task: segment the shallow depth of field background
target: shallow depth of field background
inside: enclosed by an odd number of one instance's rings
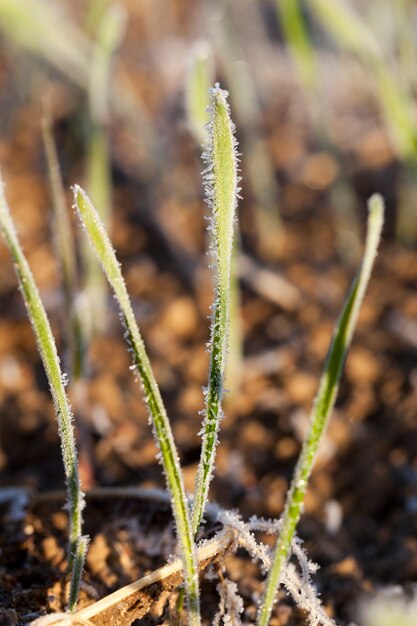
[[[26,253],[48,311],[67,372],[66,315],[51,224],[51,199],[41,133],[42,112],[50,111],[70,210],[70,184],[79,183],[89,188],[98,205],[107,204],[107,218],[139,322],[172,423],[188,490],[192,490],[199,456],[199,431],[207,373],[208,314],[212,296],[199,146],[188,125],[184,92],[195,42],[204,38],[211,48],[216,78],[228,91],[242,158],[242,199],[239,203],[239,278],[241,305],[233,362],[211,494],[221,505],[240,509],[243,515],[280,515],[334,324],[362,251],[367,198],[376,190],[386,198],[386,224],[383,243],[347,364],[338,401],[313,477],[299,534],[305,540],[311,557],[322,565],[320,587],[325,602],[344,625],[355,619],[358,597],[382,586],[400,585],[407,589],[417,578],[417,251],[417,115],[416,111],[417,7],[413,0],[345,0],[359,26],[352,41],[335,36],[317,13],[314,2],[300,2],[307,40],[293,17],[284,29],[282,12],[273,0],[252,1],[123,0],[114,3],[115,19],[125,20],[125,30],[111,62],[108,92],[92,69],[99,53],[95,41],[111,2],[0,0],[0,161],[8,198]],[[132,377],[113,298],[108,295],[105,311],[88,303],[85,309],[91,339],[86,358],[86,397],[77,420],[83,486],[118,485],[164,486],[141,393]],[[45,491],[64,487],[57,432],[47,385],[6,248],[0,244],[0,485],[25,485]],[[79,244],[80,290],[86,282],[82,236],[74,219],[74,232]],[[110,197],[104,179],[94,179],[92,167],[105,168],[108,153]]]

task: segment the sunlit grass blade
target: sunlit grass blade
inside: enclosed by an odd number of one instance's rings
[[[117,4],[112,4],[106,9],[96,25],[95,40],[93,45],[91,66],[89,79],[90,81],[89,90],[90,110],[92,119],[97,123],[106,124],[108,117],[108,112],[110,101],[110,89],[111,69],[113,57],[115,52],[121,43],[125,32],[127,16],[122,6]]]
[[[84,501],[80,487],[76,447],[71,410],[65,390],[64,380],[56,347],[49,322],[30,269],[19,242],[5,197],[3,183],[0,179],[0,226],[13,259],[17,277],[36,339],[38,348],[45,370],[49,384],[56,414],[61,442],[61,447],[67,486],[68,509],[70,526],[69,531],[69,541],[68,572],[71,579],[71,586],[74,590],[69,603],[69,610],[75,610],[82,569],[82,564],[79,560],[80,552],[77,548],[85,543],[86,538],[81,536],[82,526],[82,512]]]
[[[211,91],[210,120],[208,127],[208,143],[203,158],[208,166],[204,173],[206,188],[206,198],[212,213],[209,229],[212,235],[211,251],[214,259],[214,279],[215,297],[212,315],[210,364],[208,385],[205,398],[205,417],[202,429],[202,448],[196,482],[192,514],[193,533],[196,533],[202,518],[207,500],[209,485],[213,469],[220,421],[222,416],[223,381],[225,370],[229,321],[231,260],[232,256],[234,224],[239,188],[237,144],[234,135],[234,125],[230,117],[227,93],[217,85]]]
[[[257,243],[261,256],[265,255],[272,259],[276,257],[276,253],[283,230],[283,226],[280,214],[280,189],[270,153],[263,138],[263,130],[258,122],[263,116],[261,102],[259,95],[260,82],[256,80],[257,68],[250,65],[246,48],[246,39],[237,26],[239,13],[237,3],[208,2],[207,6],[210,18],[209,23],[211,39],[219,61],[224,72],[230,95],[235,121],[239,127],[241,148],[245,156],[245,180],[253,197],[253,218],[256,230]],[[259,10],[259,3],[247,3],[247,9],[251,8],[255,14]],[[223,19],[218,19],[219,8]],[[236,11],[232,8],[236,4]]]
[[[88,149],[88,188],[93,200],[100,208],[100,214],[105,223],[109,218],[111,207],[111,172],[108,130],[110,95],[112,61],[115,52],[122,40],[125,31],[126,19],[126,14],[120,5],[110,5],[100,17],[96,26],[95,37],[93,47],[89,80],[89,101],[91,130]]]
[[[282,518],[282,527],[275,548],[272,566],[267,580],[265,593],[258,612],[257,626],[266,626],[269,620],[284,566],[288,557],[297,524],[301,515],[309,478],[314,465],[319,445],[327,426],[331,411],[334,404],[345,359],[355,328],[361,304],[363,300],[379,244],[383,222],[384,207],[382,198],[378,195],[373,195],[369,201],[368,227],[364,254],[361,267],[353,283],[334,333],[311,416],[309,430],[296,466]]]
[[[209,102],[209,89],[214,81],[214,69],[212,55],[209,44],[203,40],[199,40],[194,45],[191,51],[186,86],[186,104],[188,125],[195,138],[198,143],[202,143],[205,137],[205,126],[209,120],[207,109]]]
[[[41,0],[1,0],[0,5],[0,26],[6,33],[8,37],[15,41],[18,45],[39,56],[64,72],[77,84],[81,84],[87,79],[87,68],[85,60],[89,52],[89,44],[80,31],[72,25],[66,14],[54,3],[48,3]]]
[[[297,65],[303,83],[309,91],[316,86],[317,74],[315,59],[315,53],[306,26],[303,14],[300,0],[276,0],[275,4],[277,13],[284,32],[286,42]]]
[[[209,119],[208,109],[210,100],[210,87],[214,81],[212,80],[214,72],[213,61],[210,46],[205,40],[195,42],[191,55],[186,88],[187,119],[189,127],[197,143],[201,143],[206,135],[205,127]],[[229,333],[229,357],[227,363],[227,371],[225,377],[226,384],[229,394],[226,399],[230,404],[234,393],[239,389],[242,366],[242,338],[240,316],[240,305],[239,282],[237,274],[237,258],[236,243],[239,237],[235,237],[231,268],[230,328]],[[235,224],[236,235],[238,235],[238,223]]]
[[[38,57],[70,79],[75,84],[88,93],[90,80],[90,72],[93,44],[62,9],[62,3],[57,3],[46,0],[0,0],[0,29],[6,38],[22,49]],[[140,142],[144,152],[152,156],[153,161],[159,162],[162,158],[161,138],[156,136],[145,106],[125,73],[121,72],[111,83],[110,94],[112,108],[119,119]]]
[[[55,140],[52,131],[50,115],[45,111],[42,121],[42,133],[45,152],[47,161],[49,180],[51,191],[55,222],[54,232],[56,251],[59,256],[62,274],[63,288],[67,306],[69,305],[74,297],[77,282],[76,273],[76,256],[74,242],[71,225],[68,212],[66,206],[66,200]]]
[[[416,120],[413,99],[410,91],[390,69],[377,39],[366,23],[352,7],[341,0],[308,0],[316,16],[342,49],[353,53],[373,70],[380,103],[395,148],[401,158],[417,163],[417,143]]]
[[[100,216],[106,226],[110,218],[112,205],[112,188],[110,143],[108,131],[112,61],[115,52],[122,40],[125,31],[126,15],[121,5],[112,5],[103,10],[97,21],[94,34],[95,38],[92,48],[88,93],[89,99],[89,113],[87,141],[87,190],[95,205],[99,208]],[[91,329],[94,334],[100,334],[106,330],[107,306],[107,286],[98,262],[89,245],[86,242],[82,249],[84,272],[84,289],[91,314]]]
[[[382,60],[382,52],[376,38],[367,26],[363,19],[357,14],[351,5],[342,0],[307,0],[314,12],[328,31],[336,37],[338,42],[342,47],[351,51],[362,58],[368,58],[374,60]]]
[[[66,199],[58,157],[49,114],[45,111],[42,122],[42,133],[47,163],[54,215],[53,231],[55,248],[61,271],[62,285],[65,301],[65,307],[69,320],[67,325],[67,342],[71,353],[70,360],[71,379],[76,380],[80,378],[83,367],[84,342],[83,337],[82,324],[76,307],[78,286],[77,266],[74,236],[66,204]]]
[[[129,344],[132,354],[134,370],[140,378],[153,427],[155,438],[160,450],[160,455],[172,499],[173,510],[184,568],[184,575],[188,604],[189,623],[194,626],[200,625],[197,568],[195,556],[195,549],[187,501],[178,457],[169,421],[133,311],[121,270],[109,238],[97,212],[86,194],[78,185],[73,190],[76,208],[87,235],[110,283],[120,308],[122,322],[125,328],[125,337]]]

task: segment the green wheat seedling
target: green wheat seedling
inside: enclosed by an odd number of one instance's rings
[[[302,11],[301,0],[276,0],[275,5],[278,18],[282,26],[286,41],[289,47],[300,75],[303,84],[306,88],[307,92],[314,92],[317,86],[317,72],[315,56],[312,43],[309,36]]]
[[[388,62],[384,51],[377,38],[364,19],[352,7],[341,0],[308,0],[318,19],[340,47],[344,50],[353,54],[371,71],[374,78],[379,104],[393,148],[406,167],[405,197],[400,198],[396,223],[397,236],[409,243],[414,243],[417,236],[414,201],[415,190],[413,190],[414,182],[407,182],[415,180],[417,169],[417,150],[416,111],[413,93],[413,80],[407,79],[407,68],[396,65],[395,70],[391,68],[392,63]],[[408,187],[411,191],[412,197],[411,201],[406,197]],[[406,37],[402,30],[399,35],[401,43]],[[402,8],[398,6],[396,10],[400,13]]]
[[[117,48],[121,43],[125,29],[126,15],[121,6],[114,4],[105,9],[98,21],[94,35],[95,39],[92,49],[88,94],[89,98],[89,113],[87,139],[87,185],[88,193],[99,210],[103,221],[106,226],[111,216],[112,198],[111,160],[108,130],[112,59]],[[90,247],[86,245],[81,249],[84,267],[84,287],[91,314],[91,330],[93,334],[102,334],[106,327],[106,311],[107,285],[97,261]]]
[[[230,111],[227,99],[228,94],[217,85],[211,91],[210,120],[208,127],[208,143],[202,157],[207,166],[203,173],[206,187],[206,200],[212,212],[212,216],[209,228],[212,235],[211,252],[214,259],[214,278],[215,296],[212,315],[210,346],[210,360],[208,385],[205,391],[205,417],[202,429],[202,447],[196,481],[192,512],[192,524],[195,535],[203,516],[214,465],[219,426],[222,414],[223,383],[224,379],[229,328],[230,286],[235,217],[239,187],[237,143],[234,134],[235,128],[230,116]]]
[[[55,410],[61,442],[61,447],[67,486],[67,504],[70,525],[69,532],[68,572],[71,583],[68,604],[69,611],[75,611],[78,596],[82,571],[88,540],[87,536],[82,536],[82,511],[84,504],[84,498],[80,487],[75,439],[71,410],[65,389],[66,380],[62,373],[55,343],[48,319],[32,274],[20,244],[5,196],[3,183],[0,178],[0,226],[13,259],[17,277],[36,339],[39,352],[47,375]]]
[[[210,229],[213,235],[212,250],[215,262],[215,299],[212,322],[209,382],[206,394],[206,416],[203,427],[203,442],[191,520],[186,500],[181,471],[170,425],[132,309],[121,271],[109,239],[96,211],[84,191],[78,187],[74,187],[75,205],[90,241],[101,263],[120,306],[127,339],[131,347],[135,369],[142,383],[170,492],[172,496],[173,508],[184,567],[190,624],[199,623],[198,608],[198,584],[194,551],[194,538],[203,515],[213,468],[221,411],[229,318],[231,257],[239,178],[238,174],[236,142],[226,94],[217,84],[211,91],[209,139],[204,157],[207,165],[204,175],[206,186],[206,198],[213,214]]]
[[[89,93],[91,75],[90,71],[94,45],[62,9],[62,3],[52,3],[47,0],[0,0],[0,29],[5,37],[20,49],[40,59],[59,72],[87,94]],[[163,147],[163,138],[157,136],[155,132],[144,103],[126,80],[116,75],[110,86],[110,98],[112,110],[120,122],[132,135],[140,140],[144,154],[149,155],[151,163],[162,169]],[[84,3],[90,7],[90,3]]]
[[[54,217],[53,228],[55,251],[59,262],[65,307],[68,317],[66,325],[66,338],[70,353],[70,369],[72,381],[80,379],[83,371],[85,341],[82,321],[77,306],[78,277],[75,244],[73,232],[66,204],[66,200],[55,140],[53,135],[51,119],[46,111],[42,121],[42,133],[51,192]]]
[[[407,162],[417,163],[417,142],[416,123],[413,99],[410,87],[401,83],[401,79],[390,70],[378,41],[366,23],[355,11],[351,6],[340,0],[308,0],[314,13],[325,28],[342,48],[354,54],[371,69],[375,77],[380,104],[395,148],[400,157]]]
[[[246,42],[239,32],[234,22],[232,4],[217,0],[206,3],[209,17],[210,38],[230,90],[231,101],[235,119],[241,134],[241,148],[245,156],[246,179],[254,199],[254,207],[253,216],[259,249],[273,258],[275,254],[283,228],[279,210],[280,190],[274,171],[271,157],[262,138],[262,131],[258,124],[262,116],[261,105],[255,79],[257,68],[251,68],[247,62],[242,60],[247,58]],[[222,19],[218,19],[218,14],[222,14]]]
[[[212,213],[209,228],[214,266],[214,301],[212,313],[208,386],[205,391],[205,415],[201,431],[202,445],[192,507],[187,502],[182,473],[171,427],[133,311],[120,266],[102,220],[86,193],[78,186],[73,186],[74,204],[93,250],[103,268],[120,308],[121,319],[133,361],[132,370],[142,384],[144,396],[171,498],[183,569],[189,626],[200,626],[199,587],[195,539],[206,508],[210,482],[213,473],[220,422],[222,417],[223,386],[230,321],[231,295],[231,274],[234,227],[239,185],[237,144],[226,93],[217,83],[210,91],[208,140],[203,157],[207,166],[203,173],[206,189],[206,200]],[[380,195],[370,198],[367,234],[362,264],[353,283],[335,330],[312,412],[309,430],[294,472],[282,518],[276,522],[253,518],[245,524],[238,514],[219,510],[219,519],[226,529],[232,529],[241,544],[269,573],[263,598],[258,611],[257,626],[267,626],[279,586],[282,582],[301,606],[308,611],[311,623],[334,624],[326,616],[315,595],[308,575],[314,570],[297,542],[295,532],[300,517],[309,480],[321,440],[325,432],[336,397],[340,378],[376,255],[382,228],[384,207]],[[68,491],[68,505],[70,520],[69,571],[71,576],[69,610],[75,609],[88,540],[81,533],[81,513],[83,506],[83,496],[80,490],[72,418],[58,357],[48,320],[31,273],[19,243],[5,198],[3,187],[0,183],[0,225],[10,249],[18,278],[48,378],[58,420]],[[220,606],[213,623],[239,623],[243,603],[234,584],[219,580]],[[255,541],[255,532],[279,533],[272,558],[265,544]],[[287,566],[291,553],[299,561],[302,572],[301,579]]]
[[[195,43],[192,50],[185,91],[187,118],[188,126],[197,144],[201,144],[202,140],[206,138],[206,125],[209,119],[210,87],[213,83],[214,67],[210,46],[206,41],[200,40]],[[240,385],[242,366],[242,334],[240,316],[240,295],[238,274],[239,244],[239,227],[236,221],[232,258],[230,284],[230,311],[229,338],[229,353],[226,367],[225,380],[229,394],[225,400],[231,402]]]
[[[190,55],[190,60],[188,69],[185,94],[188,126],[194,137],[197,143],[201,144],[205,138],[205,126],[209,120],[208,112],[209,98],[209,90],[214,81],[214,67],[211,49],[207,41],[203,40],[198,40],[193,46]]]
[[[130,347],[133,361],[133,370],[140,379],[153,428],[155,439],[160,450],[160,457],[166,477],[168,487],[172,497],[172,504],[183,563],[189,620],[190,625],[196,626],[200,625],[198,580],[193,537],[188,505],[186,498],[182,474],[170,424],[133,311],[121,270],[109,238],[99,215],[86,194],[79,186],[73,188],[75,206],[90,242],[101,264],[120,307],[122,323],[125,329],[125,337]]]
[[[291,545],[299,519],[302,513],[308,481],[312,471],[320,442],[324,435],[337,394],[340,379],[346,355],[350,345],[377,251],[383,223],[384,207],[382,199],[379,195],[373,195],[369,201],[368,207],[369,211],[366,242],[362,263],[359,272],[354,280],[334,333],[327,359],[310,419],[310,427],[301,452],[287,497],[284,512],[282,516],[280,532],[276,543],[272,565],[267,581],[264,597],[258,613],[257,626],[267,626],[283,571],[290,553]]]

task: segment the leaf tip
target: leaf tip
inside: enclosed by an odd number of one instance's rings
[[[375,193],[368,199],[368,210],[371,215],[381,215],[383,216],[385,208],[385,203],[384,199],[381,194]]]
[[[368,213],[369,229],[376,233],[378,240],[380,237],[384,221],[385,205],[384,197],[378,193],[374,193],[368,200]]]

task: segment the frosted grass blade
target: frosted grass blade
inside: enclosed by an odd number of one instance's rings
[[[86,545],[86,537],[81,537],[82,523],[82,511],[84,504],[84,499],[80,487],[75,439],[70,406],[65,390],[65,386],[55,343],[47,316],[41,300],[29,266],[20,245],[5,196],[3,183],[0,178],[0,226],[13,259],[17,277],[36,339],[38,348],[45,370],[49,384],[56,414],[61,442],[61,447],[67,486],[67,503],[70,525],[69,536],[68,572],[71,579],[71,586],[74,590],[70,598],[69,611],[75,610],[82,569],[82,564],[79,560],[80,553],[79,546]]]
[[[214,259],[214,283],[215,293],[211,329],[211,339],[210,364],[208,386],[205,393],[205,417],[202,429],[202,448],[196,482],[192,513],[193,532],[196,533],[203,515],[214,463],[219,426],[222,415],[223,382],[225,369],[229,323],[231,263],[235,217],[239,188],[237,144],[234,134],[235,127],[230,117],[230,111],[227,99],[228,93],[216,85],[211,91],[210,120],[208,126],[208,141],[203,158],[207,165],[203,173],[206,186],[206,200],[212,212],[209,230],[212,235],[211,253]]]
[[[89,542],[89,538],[86,536],[81,536],[77,541],[75,549],[73,575],[71,579],[69,595],[69,604],[70,610],[75,611],[77,600],[78,599],[81,581],[83,571]]]
[[[210,101],[210,87],[213,83],[214,70],[211,49],[208,43],[204,40],[199,40],[194,45],[192,50],[188,73],[186,88],[187,122],[196,142],[201,143],[205,137],[205,130],[209,117],[208,109]],[[240,384],[242,364],[242,339],[240,315],[240,305],[239,282],[236,269],[238,253],[236,249],[236,245],[238,238],[238,226],[236,222],[235,240],[232,258],[230,287],[231,291],[230,308],[229,356],[226,368],[225,380],[229,393],[225,401],[231,401],[234,392],[238,390]]]
[[[145,399],[154,428],[154,435],[160,450],[160,456],[168,485],[172,498],[172,505],[183,562],[189,620],[190,625],[196,626],[200,624],[197,568],[195,554],[195,550],[187,501],[178,457],[169,421],[133,311],[119,264],[107,233],[96,210],[85,192],[78,186],[73,186],[75,206],[87,235],[102,266],[120,307],[122,322],[125,328],[125,337],[131,349],[134,369],[141,381]]]
[[[361,267],[353,283],[335,330],[311,415],[310,427],[297,463],[282,518],[282,526],[275,548],[272,566],[267,580],[265,593],[257,616],[257,626],[267,626],[280,582],[283,568],[286,563],[297,524],[301,515],[308,482],[316,457],[319,445],[326,428],[336,397],[346,355],[350,345],[360,309],[365,293],[379,244],[383,222],[384,207],[382,198],[377,194],[370,198],[368,205],[369,209],[366,244]]]

